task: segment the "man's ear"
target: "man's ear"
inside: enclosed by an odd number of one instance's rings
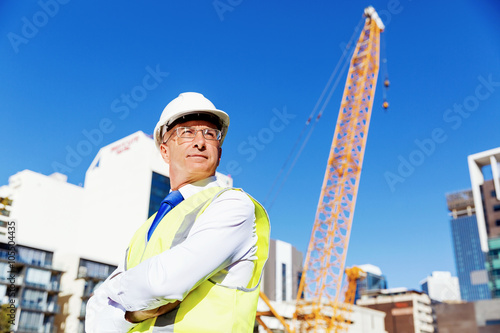
[[[166,143],[162,143],[160,146],[160,152],[163,159],[167,164],[170,164],[169,148]]]
[[[221,158],[222,153],[222,149],[220,146],[218,149],[219,157],[218,155],[217,167],[219,166]]]

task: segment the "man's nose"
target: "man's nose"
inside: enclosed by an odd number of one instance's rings
[[[204,136],[203,137],[203,132],[202,130],[198,130],[195,135],[194,139],[193,140],[193,144],[199,148],[205,147],[206,145],[206,140]]]

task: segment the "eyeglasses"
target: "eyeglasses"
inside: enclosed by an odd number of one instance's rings
[[[175,130],[164,143],[167,143],[170,139],[175,133],[179,138],[188,139],[194,139],[199,131],[201,131],[203,136],[206,140],[217,141],[221,139],[221,130],[211,128],[197,129],[194,127],[179,127],[175,129]]]

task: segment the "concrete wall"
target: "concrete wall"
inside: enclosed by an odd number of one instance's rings
[[[476,321],[479,328],[479,333],[486,332],[500,332],[500,299],[494,299],[490,300],[484,300],[475,302],[474,304]]]
[[[476,322],[474,303],[460,303],[454,304],[443,303],[434,305],[435,312],[437,320],[438,333],[478,333]]]

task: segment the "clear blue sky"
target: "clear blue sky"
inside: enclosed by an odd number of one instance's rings
[[[470,188],[466,155],[500,146],[500,4],[496,1],[435,1],[413,0],[334,3],[330,1],[188,1],[104,2],[67,0],[56,7],[53,1],[0,1],[0,79],[1,145],[0,184],[7,184],[9,175],[28,169],[48,175],[63,165],[71,183],[84,183],[84,173],[100,147],[139,130],[151,134],[164,105],[183,91],[200,91],[231,116],[231,125],[224,147],[220,171],[232,173],[235,185],[244,188],[257,199],[263,201],[342,53],[341,46],[348,41],[360,20],[364,7],[373,5],[386,23],[385,40],[388,72],[391,83],[388,93],[389,111],[382,110],[382,76],[376,94],[348,255],[348,265],[369,263],[379,266],[387,277],[390,287],[419,288],[418,282],[435,270],[455,271],[445,193]],[[273,238],[290,242],[303,252],[307,249],[345,80],[344,76],[270,213]],[[285,126],[272,126],[277,111],[282,115],[285,110],[288,115]],[[103,134],[90,144],[84,133],[98,130]],[[417,165],[406,171],[402,165],[411,158]],[[78,151],[81,159],[67,160],[71,150]],[[253,147],[252,136],[266,140]],[[156,80],[144,79],[150,72],[156,72]],[[416,142],[427,143],[424,153]],[[136,100],[125,100],[133,93]],[[397,177],[387,181],[388,173]]]

